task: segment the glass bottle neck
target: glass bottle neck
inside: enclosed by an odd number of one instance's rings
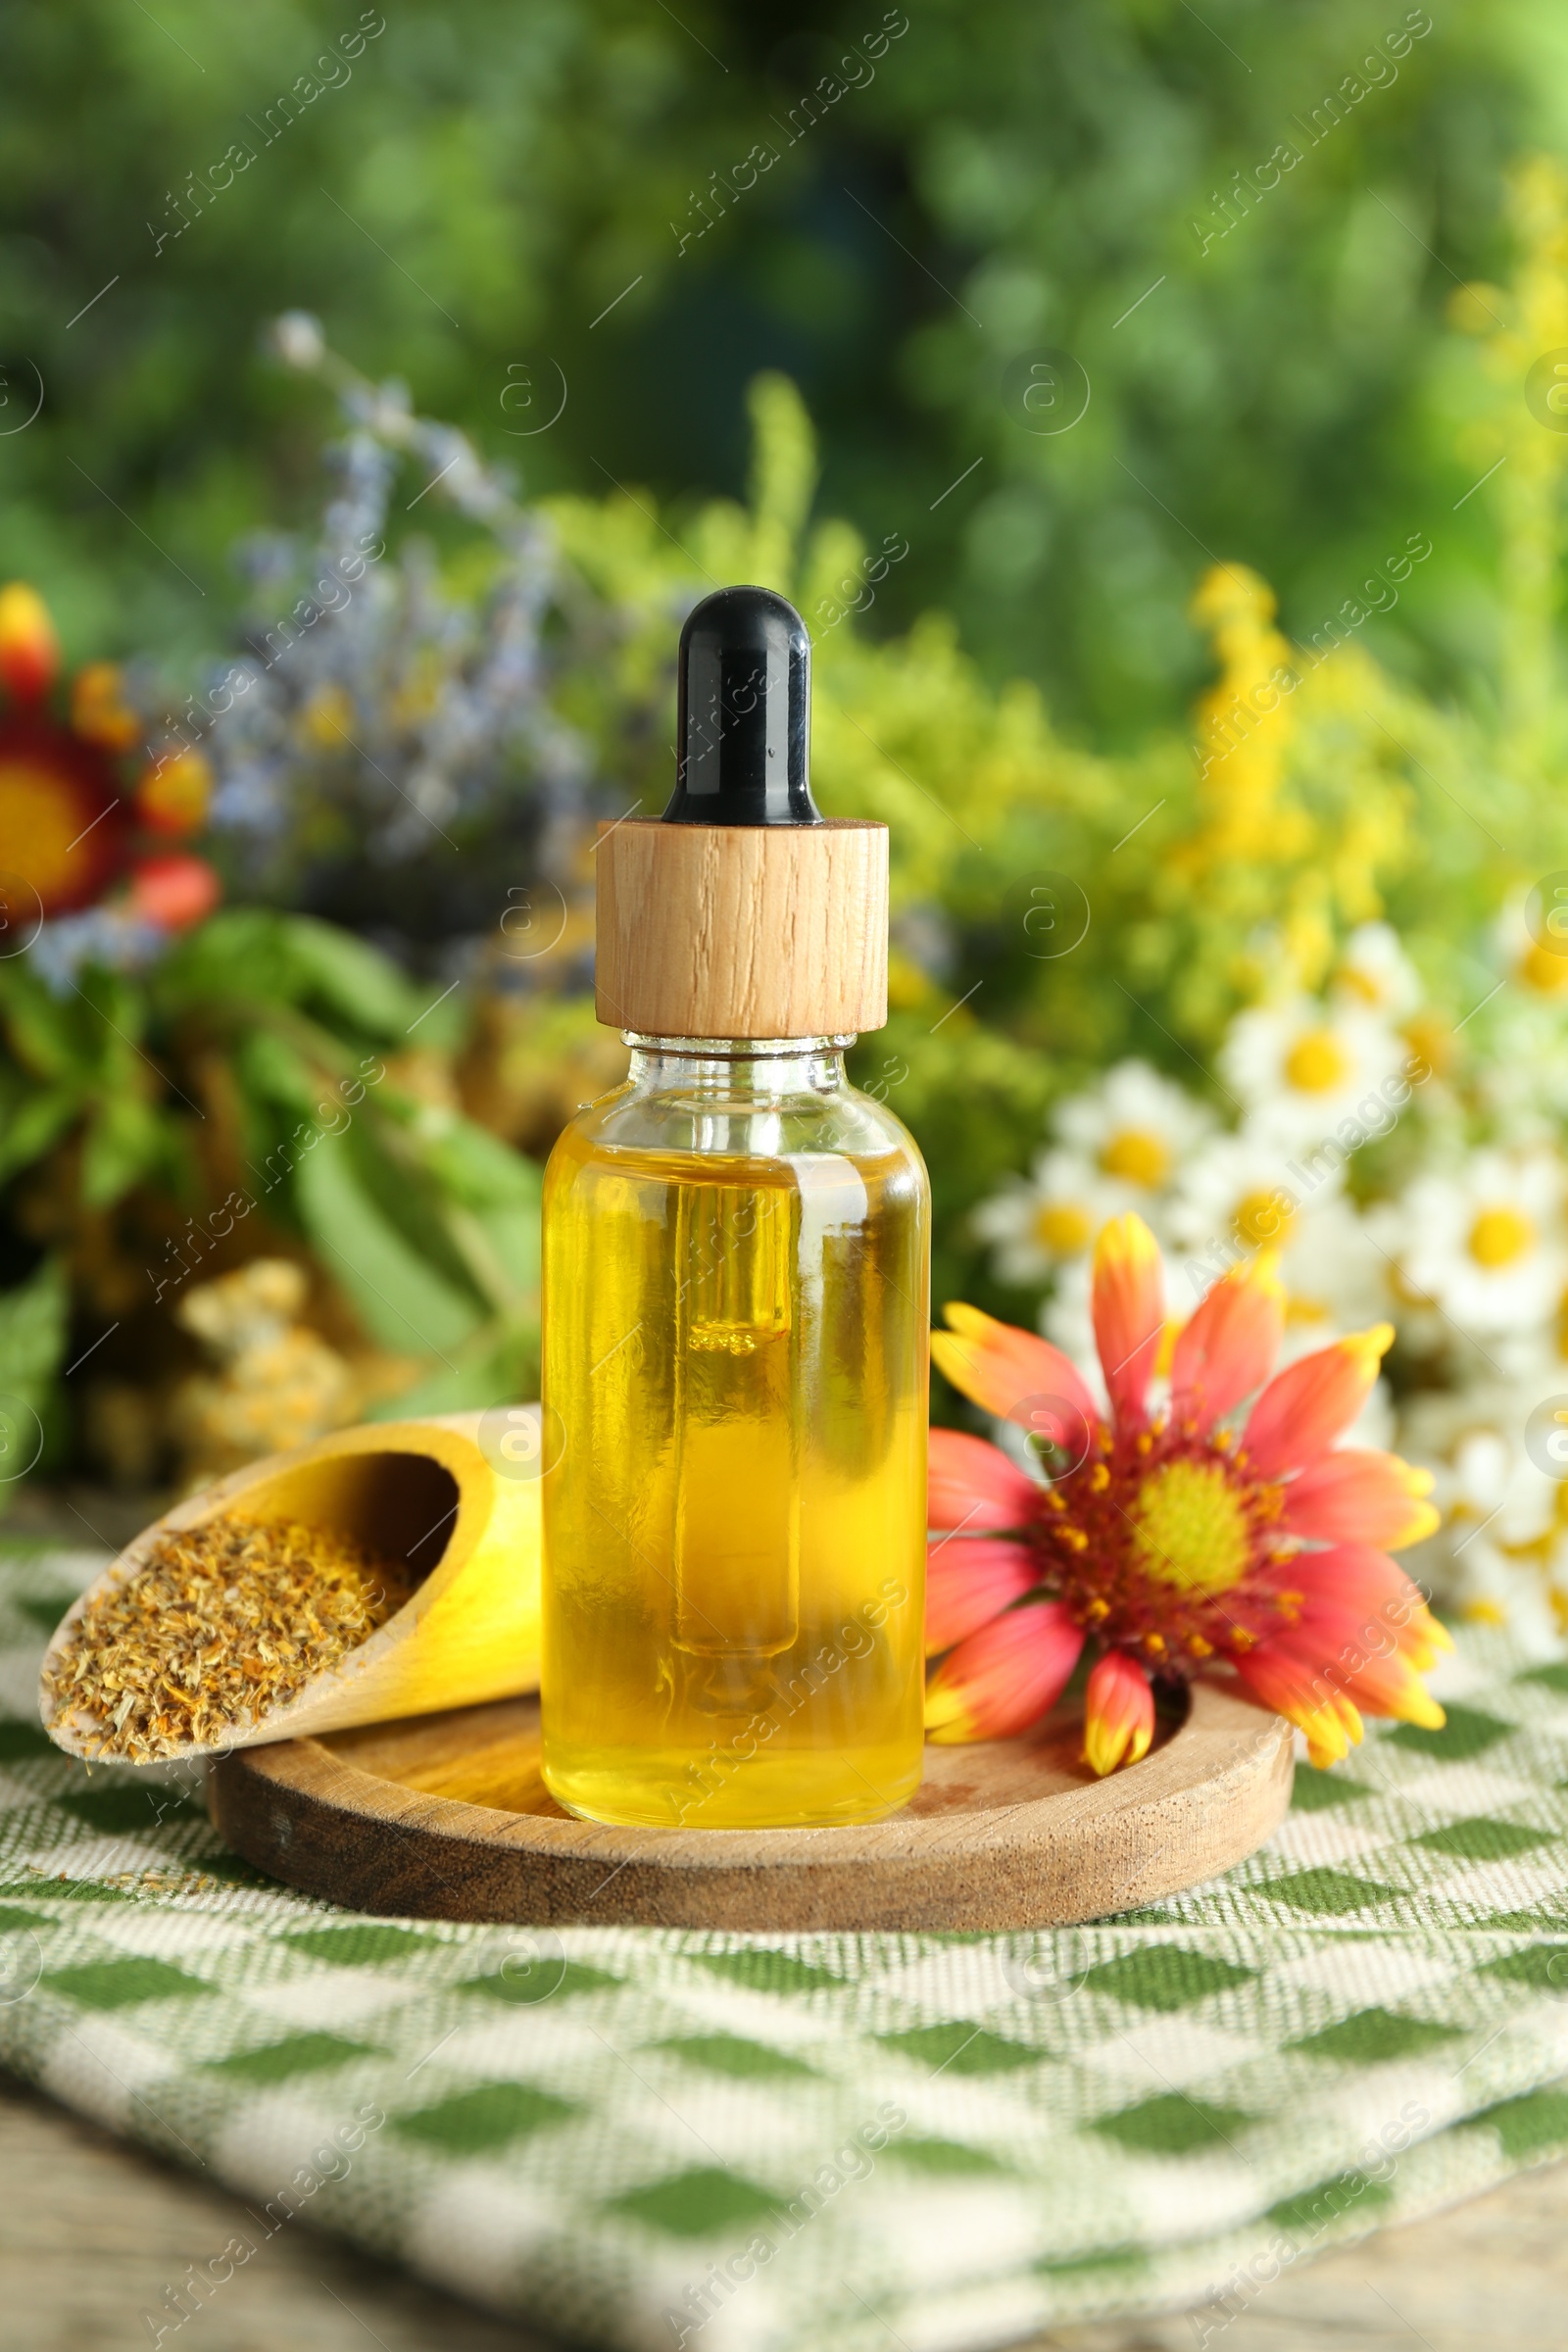
[[[848,1036],[758,1040],[662,1037],[623,1030],[622,1037],[632,1051],[628,1077],[632,1087],[678,1088],[687,1091],[720,1090],[727,1096],[745,1095],[762,1097],[803,1092],[829,1093],[847,1086],[843,1051],[856,1040]]]

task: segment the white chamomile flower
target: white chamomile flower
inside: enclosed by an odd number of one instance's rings
[[[1403,1285],[1416,1298],[1431,1301],[1459,1335],[1522,1334],[1540,1330],[1556,1313],[1568,1272],[1568,1251],[1563,1245],[1563,1165],[1551,1152],[1482,1150],[1452,1174],[1430,1173],[1417,1178],[1397,1202],[1384,1205],[1376,1220],[1378,1238],[1396,1262]]]
[[[1383,922],[1369,922],[1358,926],[1346,942],[1333,978],[1334,995],[1353,1006],[1396,1022],[1411,1014],[1423,1001],[1424,991],[1419,976],[1391,925]]]
[[[1541,1642],[1568,1629],[1568,1455],[1558,1424],[1568,1427],[1568,1401],[1559,1365],[1555,1396],[1548,1375],[1518,1383],[1493,1380],[1459,1392],[1425,1391],[1405,1404],[1396,1448],[1434,1473],[1433,1499],[1443,1513],[1442,1528],[1405,1562],[1412,1574],[1431,1584],[1437,1595],[1476,1622],[1499,1624]]]
[[[1538,1543],[1554,1521],[1564,1481],[1553,1473],[1551,1454],[1527,1444],[1526,1432],[1537,1406],[1550,1397],[1549,1384],[1489,1379],[1460,1390],[1423,1390],[1406,1399],[1399,1420],[1398,1450],[1408,1458],[1434,1471],[1433,1500],[1443,1514],[1445,1526],[1457,1541],[1484,1523],[1491,1526],[1497,1541],[1513,1548]]]
[[[1058,1139],[1111,1181],[1130,1187],[1133,1206],[1144,1204],[1172,1181],[1186,1158],[1214,1128],[1213,1114],[1182,1088],[1140,1059],[1128,1059],[1112,1067],[1095,1089],[1065,1099],[1056,1108],[1053,1124]]]
[[[1568,1037],[1562,1015],[1568,1004],[1568,940],[1560,935],[1568,916],[1552,891],[1541,885],[1528,899],[1514,900],[1498,917],[1494,939],[1504,979],[1479,997],[1463,1018],[1475,1022],[1468,1038],[1478,1103],[1491,1131],[1515,1140],[1557,1129],[1568,1107]]]
[[[1514,1554],[1496,1542],[1494,1528],[1473,1529],[1447,1569],[1433,1579],[1433,1588],[1461,1618],[1473,1623],[1505,1627],[1532,1649],[1545,1655],[1558,1655],[1561,1633],[1568,1630],[1568,1580],[1565,1576],[1561,1543],[1554,1547],[1554,1561],[1545,1560],[1536,1551]]]
[[[1180,1248],[1179,1262],[1172,1267],[1172,1312],[1186,1315],[1228,1265],[1265,1246],[1275,1251],[1288,1301],[1282,1362],[1393,1314],[1388,1262],[1343,1190],[1343,1160],[1337,1152],[1285,1159],[1280,1149],[1244,1134],[1214,1138],[1192,1160],[1168,1207],[1169,1227]]]
[[[1165,1209],[1169,1232],[1186,1266],[1177,1289],[1188,1312],[1213,1280],[1242,1253],[1249,1254],[1264,1246],[1284,1250],[1300,1216],[1315,1212],[1341,1190],[1343,1158],[1332,1152],[1310,1170],[1299,1162],[1293,1178],[1281,1147],[1250,1134],[1213,1136],[1184,1163]]]
[[[1395,1400],[1388,1381],[1380,1377],[1374,1384],[1356,1417],[1335,1443],[1350,1447],[1384,1451],[1394,1450],[1396,1417]],[[1288,1333],[1281,1360],[1294,1360]],[[1325,1343],[1315,1339],[1311,1347],[1301,1348],[1298,1352],[1309,1353]]]
[[[1217,1059],[1222,1082],[1242,1103],[1249,1130],[1289,1148],[1336,1141],[1350,1150],[1393,1125],[1398,1087],[1390,1087],[1409,1052],[1385,1019],[1358,1009],[1300,998],[1285,1004],[1261,1006],[1241,1013],[1233,1022]]]
[[[1087,1256],[1063,1267],[1039,1317],[1039,1330],[1073,1360],[1097,1396],[1102,1391],[1102,1383],[1092,1319],[1092,1260]]]
[[[1102,1226],[1116,1215],[1135,1209],[1164,1238],[1163,1196],[1176,1173],[1213,1128],[1212,1113],[1141,1060],[1128,1060],[1113,1067],[1096,1087],[1062,1101],[1053,1119],[1059,1146],[1037,1156],[1029,1179],[1015,1179],[972,1213],[971,1230],[995,1246],[994,1269],[1001,1280],[1019,1285],[1035,1285],[1087,1258]]]
[[[971,1231],[994,1246],[993,1268],[999,1280],[1021,1286],[1040,1284],[1065,1265],[1087,1257],[1102,1226],[1132,1203],[1128,1186],[1108,1180],[1076,1153],[1051,1150],[1036,1156],[1029,1179],[1012,1178],[1001,1192],[976,1206],[970,1217]]]
[[[1384,1320],[1398,1322],[1390,1262],[1376,1244],[1354,1202],[1339,1193],[1304,1201],[1284,1235],[1280,1247],[1280,1271],[1287,1290],[1286,1354],[1298,1333],[1307,1348],[1325,1345],[1335,1338]]]

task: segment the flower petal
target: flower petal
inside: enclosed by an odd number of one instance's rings
[[[1306,1728],[1306,1715],[1331,1705],[1354,1704],[1360,1709],[1438,1729],[1444,1712],[1419,1678],[1452,1642],[1444,1628],[1430,1615],[1417,1588],[1387,1554],[1368,1545],[1344,1544],[1273,1564],[1259,1581],[1273,1591],[1281,1612],[1278,1624],[1259,1634],[1256,1648],[1236,1657],[1238,1668],[1258,1688],[1283,1688],[1292,1703],[1276,1695],[1270,1700]],[[1308,1738],[1325,1739],[1321,1727]]]
[[[1337,1685],[1349,1689],[1382,1660],[1397,1660],[1401,1683],[1407,1672],[1428,1673],[1437,1665],[1441,1652],[1452,1650],[1451,1637],[1417,1598],[1409,1615],[1385,1608],[1372,1618],[1365,1613],[1334,1608],[1308,1609],[1279,1636],[1285,1645],[1303,1656],[1309,1654],[1331,1661]]]
[[[1036,1586],[1040,1577],[1029,1546],[1005,1539],[950,1535],[930,1544],[927,1563],[925,1647],[928,1655],[948,1649],[1002,1613]]]
[[[1424,1498],[1434,1486],[1432,1474],[1391,1453],[1348,1447],[1326,1453],[1299,1473],[1284,1490],[1284,1528],[1290,1533],[1326,1542],[1346,1541],[1395,1550],[1431,1535],[1440,1523],[1440,1512]]]
[[[19,703],[30,704],[43,698],[59,672],[61,655],[60,643],[50,612],[37,592],[24,582],[15,581],[0,589],[0,680]]]
[[[1427,1609],[1420,1589],[1386,1551],[1364,1544],[1345,1543],[1318,1551],[1300,1551],[1261,1572],[1258,1581],[1294,1603],[1291,1614],[1334,1615],[1337,1642],[1359,1639],[1368,1646],[1381,1647],[1385,1633],[1408,1655],[1423,1647],[1451,1650],[1453,1644],[1446,1631]]]
[[[1163,1282],[1159,1249],[1151,1231],[1141,1218],[1130,1212],[1109,1221],[1099,1235],[1094,1255],[1092,1305],[1096,1342],[1115,1419],[1122,1424],[1142,1422],[1146,1394],[1164,1328]]]
[[[1235,1660],[1238,1672],[1263,1702],[1297,1725],[1307,1737],[1309,1760],[1319,1768],[1342,1760],[1350,1746],[1362,1739],[1362,1722],[1354,1705],[1340,1692],[1314,1683],[1312,1673],[1282,1651],[1270,1648],[1251,1652]]]
[[[1092,1395],[1070,1359],[1043,1338],[995,1319],[959,1301],[944,1308],[951,1331],[932,1333],[932,1358],[956,1388],[985,1409],[1047,1436],[1081,1460],[1087,1449],[1087,1438],[1101,1418]],[[1080,1430],[1086,1442],[1074,1443]]]
[[[1138,1763],[1149,1750],[1154,1727],[1153,1695],[1144,1670],[1123,1650],[1113,1648],[1101,1657],[1090,1673],[1087,1684],[1084,1759],[1101,1778],[1124,1764]]]
[[[1338,1654],[1331,1648],[1332,1621],[1303,1620],[1279,1641],[1271,1641],[1249,1658],[1247,1664],[1267,1656],[1308,1690],[1317,1704],[1349,1699],[1366,1713],[1411,1722],[1432,1729],[1441,1728],[1446,1720],[1444,1709],[1425,1688],[1413,1663],[1393,1644],[1380,1655],[1353,1640]]]
[[[1399,1660],[1400,1688],[1406,1671],[1427,1673],[1453,1644],[1446,1628],[1429,1611],[1419,1590],[1388,1554],[1365,1545],[1344,1544],[1319,1552],[1304,1551],[1264,1571],[1257,1582],[1275,1593],[1281,1611],[1280,1624],[1259,1633],[1262,1646],[1277,1644],[1300,1657],[1325,1661],[1336,1687],[1360,1690],[1360,1670],[1388,1657]],[[1371,1712],[1392,1711],[1373,1702],[1370,1682],[1365,1686]]]
[[[1273,1252],[1264,1251],[1233,1268],[1211,1287],[1177,1339],[1171,1369],[1171,1414],[1177,1424],[1193,1420],[1200,1434],[1265,1380],[1284,1337],[1285,1290],[1278,1276]]]
[[[1037,1516],[1042,1490],[996,1446],[976,1436],[944,1428],[932,1428],[929,1434],[928,1527],[937,1532],[963,1529],[976,1534],[1025,1527]]]
[[[1413,1663],[1397,1654],[1372,1660],[1345,1681],[1345,1690],[1365,1713],[1392,1718],[1434,1730],[1443,1728],[1446,1720],[1445,1709],[1427,1689]]]
[[[1071,1676],[1085,1638],[1060,1602],[1043,1602],[1012,1609],[956,1645],[933,1676],[926,1696],[926,1728],[933,1741],[950,1742],[1013,1736],[1025,1730],[1053,1705]]]
[[[182,852],[141,858],[131,869],[129,904],[132,913],[169,931],[188,930],[211,913],[222,897],[222,885],[215,868],[206,860]]]
[[[1296,1361],[1278,1374],[1264,1390],[1249,1417],[1243,1442],[1246,1462],[1258,1477],[1271,1478],[1315,1461],[1358,1413],[1378,1375],[1379,1363],[1394,1339],[1394,1327],[1386,1321]]]

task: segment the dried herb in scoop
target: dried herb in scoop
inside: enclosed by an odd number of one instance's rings
[[[162,1535],[130,1575],[91,1601],[43,1677],[51,1731],[71,1719],[74,1730],[98,1758],[138,1764],[167,1758],[186,1749],[226,1745],[365,1642],[406,1602],[413,1589],[408,1570],[337,1532],[225,1514],[188,1530]]]

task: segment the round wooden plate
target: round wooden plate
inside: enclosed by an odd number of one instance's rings
[[[564,1814],[542,1786],[537,1700],[516,1699],[234,1751],[211,1766],[208,1800],[216,1827],[240,1855],[300,1889],[366,1912],[492,1922],[639,1924],[734,1930],[1000,1930],[1070,1924],[1141,1904],[1203,1880],[1249,1855],[1277,1825],[1290,1801],[1294,1757],[1290,1725],[1225,1687],[1197,1683],[1186,1718],[1139,1765],[1098,1783],[1078,1761],[1082,1715],[1063,1711],[1024,1740],[927,1747],[924,1784],[906,1809],[876,1824],[828,1829],[669,1831],[597,1826]]]

